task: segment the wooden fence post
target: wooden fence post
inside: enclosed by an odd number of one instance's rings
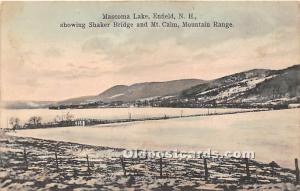
[[[55,151],[55,156],[56,166],[56,170],[59,171],[59,167],[58,160],[57,151]]]
[[[160,165],[160,177],[162,177],[162,156],[159,161]]]
[[[295,158],[295,169],[296,179],[296,183],[299,183],[299,173],[298,160],[299,159]]]
[[[29,168],[28,167],[27,154],[26,149],[24,146],[24,151],[23,155],[24,157],[24,161],[25,169]]]
[[[120,156],[121,164],[124,174],[124,176],[126,176],[126,172],[124,159],[125,158],[121,157]]]
[[[88,155],[86,155],[87,161],[87,168],[89,175],[90,173],[90,166],[89,159]]]
[[[208,173],[207,160],[208,159],[204,158],[204,162],[205,176],[205,181],[209,180],[208,179],[209,174]]]
[[[246,171],[247,177],[249,180],[250,176],[249,165],[249,159],[247,158],[245,158],[246,164]]]
[[[129,111],[128,116],[130,122],[131,120],[131,113]]]

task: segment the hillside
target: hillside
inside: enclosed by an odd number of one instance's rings
[[[221,104],[230,103],[265,103],[275,104],[279,102],[296,101],[300,95],[300,65],[296,65],[282,70],[273,70],[257,69],[239,73],[223,77],[188,89],[183,91],[180,96],[181,99],[195,99],[198,101],[196,102]]]
[[[110,88],[103,92],[98,95],[81,97],[69,99],[62,101],[56,103],[55,105],[62,105],[81,104],[85,104],[95,102],[111,102],[120,101],[124,102],[133,101],[146,98],[150,99],[154,97],[165,96],[176,96],[180,94],[184,90],[200,84],[205,82],[204,80],[194,79],[181,79],[183,80],[178,80],[162,82],[153,82],[137,83],[129,86],[123,85],[117,85]]]
[[[206,81],[195,79],[181,79],[183,80],[178,80],[162,82],[152,82],[140,83],[134,84],[130,86],[115,86],[105,91],[99,95],[99,99],[106,102],[115,101],[133,101],[141,99],[157,97],[166,96],[176,96],[182,91],[205,82]]]

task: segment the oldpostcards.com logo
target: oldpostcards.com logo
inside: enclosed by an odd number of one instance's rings
[[[123,157],[126,158],[142,158],[140,159],[147,158],[163,158],[184,159],[192,159],[211,158],[215,159],[230,158],[242,158],[255,159],[255,152],[251,151],[229,151],[221,152],[214,150],[208,149],[205,151],[194,151],[182,152],[177,150],[169,151],[149,151],[145,149],[143,150],[135,149],[131,150],[124,150],[123,153]]]

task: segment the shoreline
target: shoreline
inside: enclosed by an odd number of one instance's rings
[[[6,130],[11,131],[18,130],[35,129],[56,128],[63,127],[82,126],[86,127],[104,124],[111,124],[126,123],[135,122],[146,121],[175,119],[182,118],[199,117],[208,116],[229,115],[244,113],[256,112],[271,111],[273,110],[268,109],[258,109],[248,110],[247,108],[247,110],[223,112],[224,113],[218,113],[214,112],[205,114],[205,113],[200,114],[196,114],[177,116],[169,116],[165,114],[163,117],[153,117],[139,118],[117,119],[113,120],[97,119],[93,119],[87,118],[83,119],[79,119],[64,121],[54,123],[52,122],[41,124],[35,125],[31,125],[24,128],[11,129],[5,128],[0,128],[0,130]]]
[[[293,170],[279,167],[275,165],[249,160],[250,178],[245,171],[245,164],[243,160],[231,158],[213,161],[212,159],[207,159],[209,176],[207,181],[205,181],[203,159],[181,159],[163,158],[162,175],[160,177],[159,168],[159,160],[155,159],[125,159],[126,177],[119,157],[124,149],[89,145],[67,142],[10,136],[2,134],[0,137],[1,167],[0,173],[2,181],[1,180],[0,188],[10,189],[23,188],[25,191],[27,188],[36,189],[44,188],[49,189],[67,190],[74,189],[108,190],[133,189],[152,190],[158,189],[162,190],[167,189],[192,189],[199,190],[203,189],[218,190],[260,189],[265,190],[265,186],[279,189],[283,186],[287,187],[300,189],[300,187],[295,185],[295,177]],[[58,159],[56,164],[55,155]],[[24,158],[26,152],[26,161]]]

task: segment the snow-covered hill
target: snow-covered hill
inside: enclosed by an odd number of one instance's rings
[[[195,99],[199,102],[212,103],[220,104],[221,103],[268,103],[277,102],[297,101],[300,95],[300,65],[296,65],[282,70],[253,70],[235,74],[217,79],[191,88],[182,92],[181,98]]]

